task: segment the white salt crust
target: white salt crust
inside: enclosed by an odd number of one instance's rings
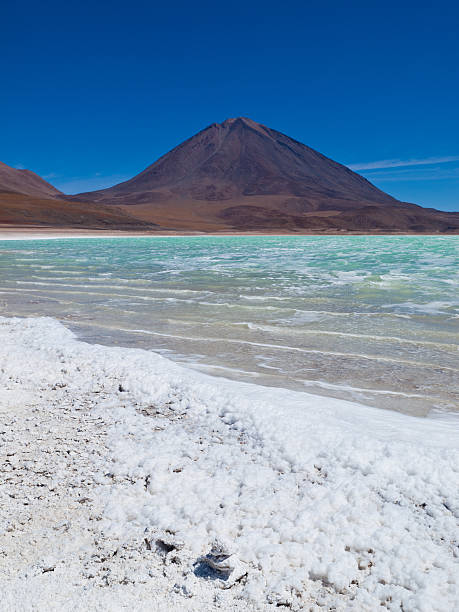
[[[51,319],[0,319],[0,399],[2,470],[0,493],[0,585],[2,610],[267,610],[284,607],[296,610],[391,610],[448,612],[459,607],[459,422],[454,415],[424,420],[334,399],[211,378],[179,366],[155,354],[142,350],[104,347],[80,342],[61,324]]]

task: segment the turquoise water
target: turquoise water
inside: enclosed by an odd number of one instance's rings
[[[459,406],[459,237],[427,237],[215,237],[185,237],[0,241],[0,301],[2,314],[28,316],[46,315],[58,318],[88,341],[150,348],[194,368],[227,377],[362,401],[368,404],[421,414],[437,410],[457,410]]]

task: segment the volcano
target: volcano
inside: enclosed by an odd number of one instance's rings
[[[227,119],[221,124],[214,123],[165,155],[132,179],[107,189],[87,194],[92,200],[114,203],[132,204],[180,199],[217,202],[254,197],[275,196],[281,198],[280,204],[290,197],[301,199],[303,210],[347,208],[353,202],[373,204],[393,204],[395,200],[349,169],[329,159],[310,148],[278,132],[246,118]]]
[[[400,232],[459,231],[459,214],[438,211],[400,202],[377,188],[363,177],[307,146],[277,131],[243,116],[211,125],[173,149],[133,178],[108,189],[76,195],[76,199],[117,206],[139,218],[171,229],[212,231],[231,230],[314,232],[359,231],[367,232],[390,231]]]

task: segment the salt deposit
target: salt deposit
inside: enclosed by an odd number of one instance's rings
[[[89,345],[79,341],[66,328],[52,319],[0,319],[1,438],[6,476],[1,486],[0,577],[3,610],[162,610],[268,610],[280,606],[301,610],[360,610],[451,611],[459,606],[459,422],[454,415],[424,420],[340,400],[212,378],[184,368],[148,351]]]

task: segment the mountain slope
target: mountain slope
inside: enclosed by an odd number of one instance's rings
[[[135,218],[116,207],[111,207],[103,205],[95,205],[85,202],[71,202],[55,198],[45,198],[30,196],[18,193],[0,193],[0,227],[66,228],[126,230],[132,231],[141,230],[145,231],[154,229],[153,225],[149,222]]]
[[[13,168],[1,162],[0,163],[0,193],[19,193],[36,197],[49,198],[59,197],[62,193],[57,189],[33,172],[28,170]]]

